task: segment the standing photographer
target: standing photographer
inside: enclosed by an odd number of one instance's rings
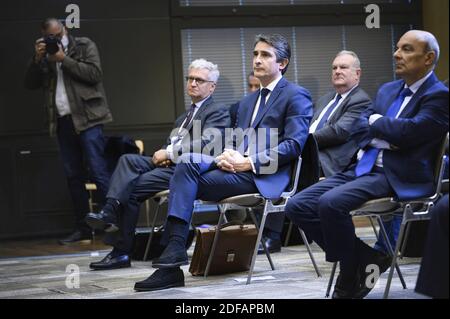
[[[41,25],[42,38],[38,39],[35,44],[35,53],[26,73],[25,86],[30,89],[43,88],[45,95],[45,104],[48,109],[50,134],[56,133],[67,179],[76,214],[76,230],[66,238],[60,240],[60,244],[67,244],[83,240],[90,239],[90,229],[84,222],[85,215],[89,212],[88,195],[85,186],[88,172],[85,163],[89,171],[89,175],[97,187],[101,203],[103,205],[109,182],[109,174],[104,156],[105,140],[103,134],[103,124],[113,121],[112,116],[108,107],[102,82],[102,73],[99,55],[96,45],[90,39],[83,37],[79,38],[71,36],[61,22],[55,18],[47,18]]]

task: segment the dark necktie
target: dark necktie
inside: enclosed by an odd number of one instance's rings
[[[355,169],[355,173],[357,177],[371,172],[380,151],[380,149],[372,147],[368,147],[361,158],[358,162]],[[391,117],[395,117],[400,109],[401,105],[402,105],[404,100],[407,96],[410,96],[414,93],[408,88],[404,88],[399,95],[394,101],[387,111],[385,116]]]
[[[331,106],[330,104],[330,106],[322,117],[318,124],[316,128],[316,131],[322,128],[328,120],[329,117],[338,104],[342,96],[339,93]]]
[[[266,88],[264,88],[260,90],[260,101],[258,110],[256,115],[251,123],[251,125],[258,119],[263,112],[265,108],[266,102],[266,98],[267,96],[270,92],[270,90]],[[244,144],[244,151],[246,152],[248,151],[249,143],[249,139],[250,137],[246,135],[243,142]]]
[[[184,122],[182,122],[182,125],[179,130],[176,137],[172,142],[172,144],[175,144],[183,138],[186,132],[183,132],[183,129],[186,129],[193,117],[196,105],[194,104],[192,104],[188,113],[187,114]]]
[[[186,128],[188,126],[191,121],[193,117],[196,105],[193,103],[190,107],[190,109],[186,116],[186,120],[184,121],[182,126],[180,127],[182,128]]]
[[[259,117],[264,111],[266,103],[266,98],[267,96],[270,92],[270,90],[266,88],[264,88],[260,90],[260,101],[258,110],[256,115],[252,123],[252,125],[254,121],[259,118]]]

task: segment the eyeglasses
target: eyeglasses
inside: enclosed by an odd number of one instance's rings
[[[193,83],[194,81],[199,85],[201,85],[207,82],[215,83],[213,82],[215,81],[211,81],[199,78],[194,77],[190,77],[189,76],[185,77],[186,81],[190,83]]]

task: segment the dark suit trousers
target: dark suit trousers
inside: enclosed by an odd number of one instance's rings
[[[139,216],[139,208],[141,203],[158,192],[169,189],[169,183],[176,166],[166,168],[156,167],[151,161],[152,158],[133,154],[126,154],[121,157],[111,179],[111,185],[107,197],[119,200],[122,206],[122,210],[119,216],[119,231],[115,233],[110,233],[105,236],[105,243],[113,246],[123,252],[130,254],[136,226]]]
[[[449,194],[441,198],[432,211],[432,216],[428,230],[428,235],[415,290],[418,292],[434,298],[449,298]]]
[[[97,185],[99,197],[99,200],[103,206],[105,200],[105,196],[107,192],[109,183],[110,175],[107,168],[107,163],[104,155],[105,145],[105,141],[103,133],[103,126],[99,125],[86,129],[78,134],[75,130],[71,115],[58,118],[57,135],[61,156],[63,161],[65,174],[67,178],[70,193],[75,210],[76,224],[77,229],[90,233],[90,229],[86,224],[84,220],[86,215],[89,211],[88,192],[86,191],[85,184],[88,178],[87,173],[87,167],[93,182]]]
[[[356,238],[354,226],[349,212],[371,199],[379,198],[393,195],[393,191],[382,169],[375,167],[371,173],[357,178],[354,174],[354,166],[348,170],[328,178],[302,191],[289,200],[286,209],[286,214],[295,224],[303,229],[309,238],[313,239],[326,253],[326,260],[330,262],[341,261],[350,262],[354,261],[357,254],[355,248]]]
[[[259,192],[254,181],[252,172],[229,173],[221,170],[216,167],[212,157],[208,156],[201,156],[198,154],[183,154],[181,157],[183,163],[177,164],[174,174],[170,183],[170,191],[168,215],[179,218],[189,223],[192,216],[193,204],[196,199],[212,201],[219,201],[225,198],[248,193],[254,193]]]

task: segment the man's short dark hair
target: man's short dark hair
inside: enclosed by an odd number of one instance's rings
[[[46,31],[53,23],[57,23],[58,24],[62,27],[64,27],[64,25],[62,21],[54,17],[48,17],[50,18],[46,18],[43,22],[42,20],[41,26],[41,30],[44,31]]]
[[[288,63],[282,71],[282,75],[286,72],[290,61],[291,53],[291,49],[289,43],[286,38],[279,34],[272,34],[268,35],[262,34],[258,34],[255,38],[254,48],[258,42],[264,42],[274,48],[277,60],[277,62],[282,62],[282,60],[287,59]]]

